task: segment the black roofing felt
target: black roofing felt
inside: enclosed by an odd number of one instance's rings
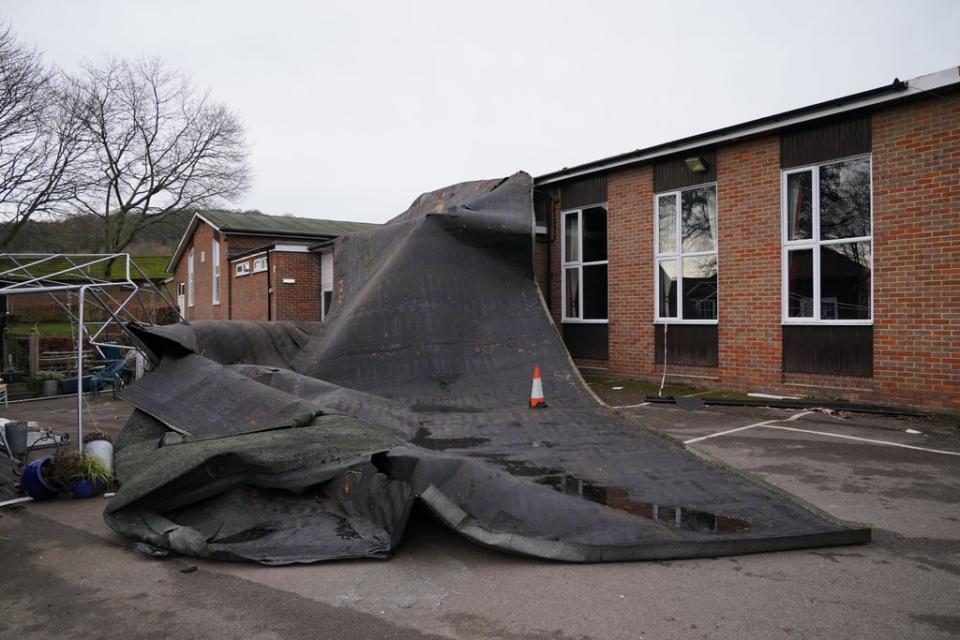
[[[421,197],[411,210],[372,232],[349,235],[338,241],[335,302],[323,323],[213,321],[134,329],[160,365],[124,391],[124,398],[139,409],[117,443],[116,466],[122,485],[106,510],[107,524],[124,535],[189,555],[275,564],[388,555],[399,543],[415,498],[425,503],[440,521],[476,544],[551,560],[585,562],[703,557],[867,542],[871,530],[837,521],[794,498],[652,433],[596,401],[575,368],[541,298],[532,274],[532,178],[522,173],[505,180],[462,184]],[[533,366],[541,367],[548,408],[529,409]]]

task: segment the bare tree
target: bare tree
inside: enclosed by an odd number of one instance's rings
[[[97,215],[103,222],[100,250],[109,253],[121,252],[145,227],[163,221],[175,211],[209,207],[237,197],[249,187],[250,177],[243,127],[239,119],[224,106],[195,91],[184,75],[167,70],[158,59],[131,61],[109,59],[101,64],[87,65],[81,74],[70,79],[69,109],[80,122],[93,147],[83,163],[88,179],[75,196],[74,205],[80,213]]]
[[[9,27],[0,26],[0,221],[0,248],[5,247],[34,215],[55,213],[64,200],[76,192],[76,166],[86,147],[79,124],[63,106],[56,81],[45,67],[38,52],[27,48],[17,41]]]

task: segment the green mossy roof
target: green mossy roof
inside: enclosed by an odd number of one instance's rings
[[[204,211],[199,214],[222,231],[273,235],[319,237],[326,236],[334,237],[379,226],[371,223],[354,222],[285,216],[262,215],[219,210],[215,211]]]

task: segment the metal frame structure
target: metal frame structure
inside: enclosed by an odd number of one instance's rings
[[[83,425],[83,358],[84,344],[88,342],[103,356],[103,347],[135,350],[146,355],[139,342],[126,326],[126,322],[156,324],[156,315],[144,301],[144,293],[148,292],[156,295],[183,320],[178,308],[144,273],[126,252],[110,254],[0,254],[0,296],[23,294],[48,294],[65,312],[76,327],[77,372],[77,445],[82,451]],[[105,343],[105,333],[110,325],[119,328],[128,338],[129,344]],[[106,313],[107,320],[94,322],[84,320],[87,304]],[[122,277],[114,278],[107,275],[118,261],[122,266]],[[138,308],[143,312],[142,318],[137,318],[131,311]],[[77,300],[75,313],[69,301],[75,295]],[[64,303],[56,294],[66,293],[68,304]]]

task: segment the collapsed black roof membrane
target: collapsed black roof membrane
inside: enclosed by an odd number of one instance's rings
[[[124,393],[137,410],[117,442],[116,462],[122,486],[104,514],[113,529],[154,545],[197,556],[275,564],[388,555],[401,537],[413,501],[419,497],[447,526],[481,545],[537,557],[579,562],[698,557],[867,542],[870,530],[841,523],[793,498],[638,427],[598,403],[577,373],[547,312],[532,274],[533,223],[531,177],[522,172],[504,180],[465,183],[421,196],[409,210],[385,226],[341,238],[336,245],[335,306],[324,324],[215,321],[136,329],[160,365]],[[533,365],[541,365],[549,409],[527,408]]]

